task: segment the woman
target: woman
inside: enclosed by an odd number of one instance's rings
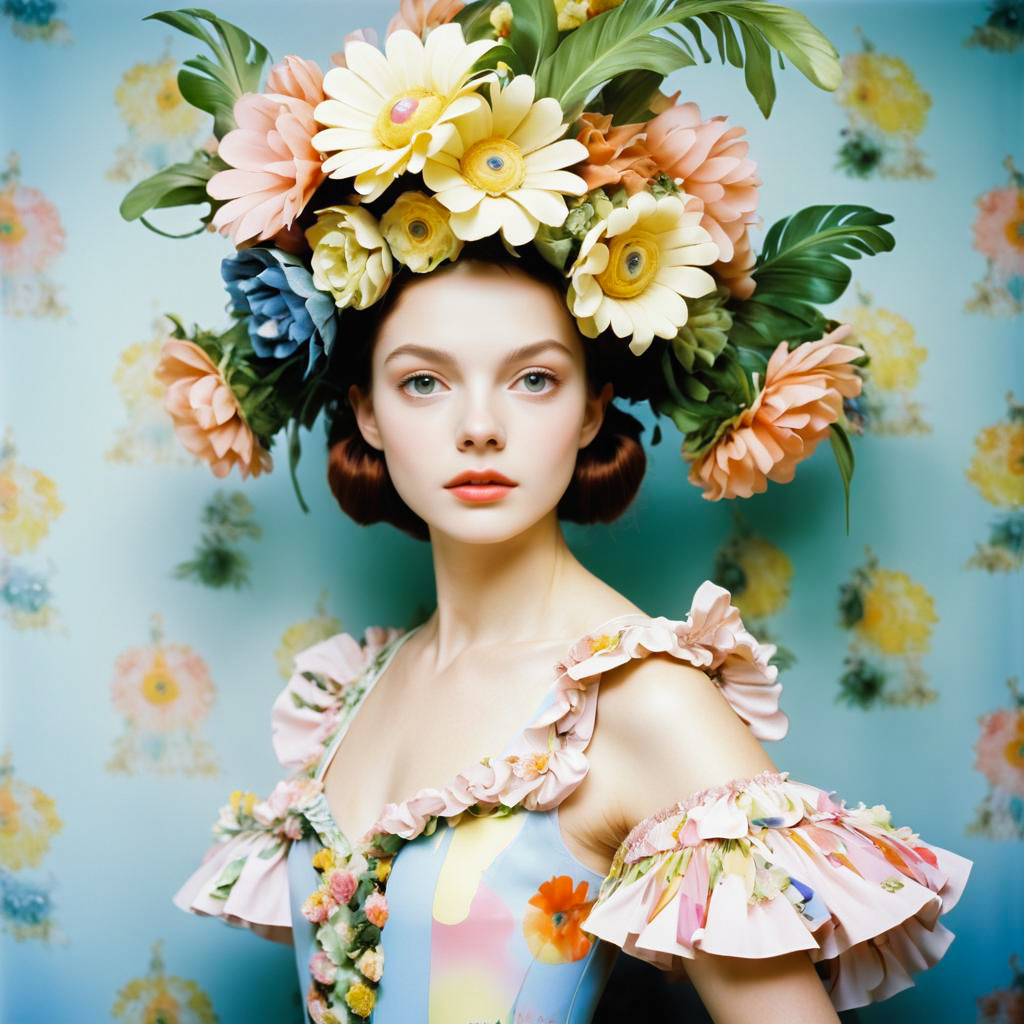
[[[464,40],[459,4],[445,0],[389,34],[386,56],[363,38],[347,42],[344,65],[327,72],[291,56],[272,69],[265,94],[241,96],[217,156],[231,167],[208,179],[214,224],[239,245],[222,269],[239,322],[222,337],[177,330],[160,367],[180,437],[222,476],[237,464],[244,476],[270,469],[269,440],[285,419],[310,426],[325,403],[329,429],[328,481],[341,507],[359,523],[388,522],[432,544],[438,608],[414,630],[369,628],[361,643],[344,632],[302,651],[272,711],[274,748],[287,775],[265,801],[236,791],[216,825],[219,841],[174,898],[178,905],[292,944],[312,1021],[589,1022],[619,950],[693,983],[715,1021],[836,1021],[836,1011],[892,996],[943,955],[953,936],[937,919],[959,900],[971,862],[892,825],[884,805],[851,807],[779,770],[759,742],[786,734],[773,647],[747,632],[727,590],[705,580],[684,619],[650,615],[585,569],[567,548],[558,521],[609,522],[628,508],[644,474],[641,426],[611,399],[648,399],[683,430],[691,477],[710,500],[747,495],[786,480],[836,423],[861,384],[851,364],[864,354],[801,296],[810,270],[798,254],[814,247],[819,274],[837,280],[825,242],[803,238],[821,216],[795,218],[756,294],[773,312],[770,331],[743,302],[754,289],[746,227],[758,178],[725,129],[631,77],[575,120],[527,74],[471,70],[497,41],[569,102],[578,81],[602,82],[601,48],[613,39],[616,75],[635,33],[641,63],[649,49],[641,4],[605,5],[564,26],[544,4],[472,5]],[[805,20],[780,8],[789,28],[776,36],[809,78],[827,71],[836,54]],[[885,249],[884,215],[859,207],[860,227],[828,228],[827,236]],[[811,323],[822,335],[790,349],[782,333]],[[640,110],[648,122],[612,127],[612,114]],[[589,34],[592,46],[558,46],[571,33]],[[594,32],[599,17],[622,30]]]

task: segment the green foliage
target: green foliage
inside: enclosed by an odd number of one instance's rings
[[[181,10],[156,12],[143,19],[160,21],[200,40],[208,46],[216,60],[200,55],[183,63],[195,71],[180,70],[177,79],[182,96],[192,105],[214,116],[214,135],[219,139],[235,127],[234,103],[242,94],[259,92],[263,68],[270,55],[267,49],[238,27],[201,8],[186,8]],[[202,25],[203,20],[211,25],[215,36]]]
[[[537,70],[538,94],[556,96],[570,121],[577,119],[592,91],[615,77],[644,70],[664,76],[680,68],[696,64],[693,49],[681,30],[690,34],[705,63],[712,59],[702,44],[701,25],[713,34],[721,61],[744,68],[746,84],[765,117],[769,116],[776,95],[771,63],[772,49],[778,50],[780,67],[784,53],[813,84],[828,90],[835,89],[843,77],[836,49],[803,14],[786,7],[757,0],[626,0],[620,6],[588,20],[578,28],[565,34],[555,52],[541,62]],[[605,112],[613,113],[614,122],[627,119],[606,105]],[[654,35],[659,28],[667,31],[665,36]]]
[[[851,280],[851,270],[842,260],[859,259],[862,254],[871,255],[894,249],[894,237],[880,225],[891,223],[894,217],[860,205],[814,205],[776,222],[770,229],[751,275],[757,284],[752,297],[729,307],[735,319],[729,339],[736,345],[773,348],[783,339],[796,342],[821,338],[827,319],[815,306],[831,303],[842,295]]]
[[[205,230],[220,204],[213,201],[207,192],[207,183],[214,174],[229,167],[222,159],[204,150],[197,150],[190,162],[171,165],[135,185],[122,200],[119,209],[122,217],[127,221],[138,219],[150,230],[165,237],[179,238],[190,237]],[[143,214],[152,209],[196,205],[204,202],[210,203],[210,209],[201,219],[201,227],[182,235],[172,235],[157,228],[147,221]]]

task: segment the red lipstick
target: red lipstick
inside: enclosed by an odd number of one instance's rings
[[[490,470],[481,470],[477,471],[464,471],[446,483],[445,487],[450,490],[461,500],[468,503],[492,502],[505,496],[518,484],[499,472]]]

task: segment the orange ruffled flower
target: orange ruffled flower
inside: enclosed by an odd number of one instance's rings
[[[740,138],[746,131],[742,126],[726,127],[724,114],[703,122],[697,103],[687,102],[664,110],[647,123],[645,146],[657,169],[673,177],[684,191],[703,199],[705,212],[701,224],[720,248],[721,260],[709,269],[716,276],[721,276],[736,298],[746,298],[754,291],[754,281],[745,273],[754,263],[747,233],[747,224],[756,223],[753,214],[757,207],[762,179],[756,175],[756,163],[748,157],[748,142]]]
[[[235,102],[234,113],[237,126],[220,140],[217,154],[232,168],[216,173],[207,183],[207,193],[216,200],[229,200],[215,212],[211,224],[223,234],[229,235],[237,249],[246,241],[270,239],[293,224],[325,177],[321,170],[322,155],[312,147],[312,137],[322,128],[313,117],[314,107],[324,99],[322,71],[315,62],[288,55],[270,70],[264,94],[246,93]]]
[[[574,891],[572,877],[561,874],[541,884],[529,901],[530,906],[524,915],[523,923],[524,937],[532,953],[543,963],[565,963],[580,960],[589,952],[592,941],[581,929],[595,901],[587,900],[588,884],[585,880],[579,882]]]
[[[768,360],[763,387],[752,406],[741,413],[737,419],[705,454],[692,462],[688,481],[704,489],[702,497],[710,501],[747,496],[765,491],[769,480],[785,484],[792,480],[797,463],[810,456],[842,412],[843,397],[851,398],[861,394],[862,380],[850,362],[864,354],[859,347],[839,343],[852,332],[851,324],[842,324],[818,340],[801,344],[789,352],[787,341],[781,341]]]
[[[400,9],[390,20],[386,29],[386,36],[399,29],[409,29],[423,38],[427,30],[452,21],[465,5],[464,0],[436,0],[432,3],[428,0],[401,0]]]
[[[208,463],[217,477],[225,477],[236,464],[244,480],[251,473],[255,477],[272,469],[272,456],[256,440],[233,393],[208,355],[194,342],[178,339],[167,339],[162,346],[160,362],[155,372],[158,379],[167,385],[164,406],[172,417],[175,433],[188,450]]]
[[[630,196],[641,191],[657,173],[658,168],[643,140],[645,124],[639,123],[611,126],[612,116],[585,111],[580,118],[584,125],[577,135],[577,140],[583,143],[589,151],[588,159],[571,169],[583,177],[589,190],[608,185],[622,184]]]

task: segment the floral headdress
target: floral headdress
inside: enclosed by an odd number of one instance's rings
[[[827,318],[817,307],[838,299],[851,279],[847,260],[892,249],[891,216],[858,205],[815,205],[774,223],[755,257],[750,240],[761,184],[741,129],[660,91],[666,74],[712,57],[703,47],[702,26],[714,36],[720,59],[744,68],[746,85],[766,118],[775,100],[772,58],[786,56],[815,86],[834,91],[842,76],[835,48],[800,12],[759,0],[403,0],[380,48],[373,28],[350,32],[325,74],[314,60],[288,55],[263,74],[269,51],[242,30],[202,9],[186,9],[149,15],[201,40],[213,54],[188,60],[177,76],[183,98],[215,119],[209,146],[135,186],[121,203],[122,217],[133,220],[156,208],[209,203],[197,232],[220,231],[236,248],[221,264],[233,324],[222,333],[186,328],[176,315],[156,374],[166,385],[165,403],[181,441],[223,478],[236,465],[243,478],[271,470],[274,436],[287,427],[290,473],[300,505],[308,512],[296,480],[300,425],[308,429],[333,393],[327,369],[332,351],[345,345],[345,310],[378,303],[402,268],[419,275],[458,258],[465,242],[496,235],[512,254],[531,244],[564,275],[567,307],[588,339],[607,332],[653,368],[649,404],[678,427],[690,479],[708,500],[748,496],[792,479],[795,468],[828,435],[843,479],[848,525],[853,453],[844,423],[856,432],[855,404],[868,356],[849,337],[851,327]]]

